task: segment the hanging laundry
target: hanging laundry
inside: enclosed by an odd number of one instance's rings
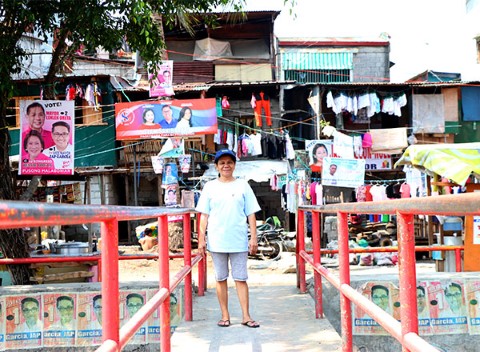
[[[334,140],[333,145],[333,149],[336,155],[337,155],[342,158],[350,159],[354,159],[353,142],[353,138],[342,133],[337,131],[336,130],[333,134]]]
[[[230,108],[230,104],[228,100],[227,96],[223,96],[222,99],[222,108],[224,109],[228,109]]]
[[[255,109],[256,105],[256,99],[254,93],[252,93],[252,97],[250,102],[252,109]]]
[[[262,112],[262,108],[264,111],[266,119],[266,123],[268,126],[272,126],[270,100],[269,96],[262,91],[257,95],[255,95],[256,104],[254,110],[254,115],[257,127],[262,127],[262,119],[263,117]]]

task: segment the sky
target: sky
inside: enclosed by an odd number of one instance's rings
[[[480,33],[480,12],[475,15],[476,21],[472,20],[472,14],[467,16],[464,0],[404,0],[400,1],[386,0],[296,0],[295,6],[283,5],[283,0],[247,0],[248,10],[283,10],[275,21],[274,32],[278,38],[291,37],[314,38],[337,37],[346,37],[362,39],[378,39],[381,33],[387,33],[390,37],[390,60],[396,64],[391,68],[391,82],[402,82],[426,70],[462,73],[462,80],[480,80],[480,65],[476,64],[475,43],[472,33]]]

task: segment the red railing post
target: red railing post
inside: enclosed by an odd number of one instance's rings
[[[163,215],[158,218],[158,239],[159,261],[159,290],[163,289],[170,290],[169,277],[169,243],[168,220],[168,216]],[[171,348],[171,343],[170,338],[171,334],[170,329],[170,296],[169,294],[160,307],[160,350],[164,352],[170,352]]]
[[[413,214],[403,214],[397,212],[398,233],[399,245],[398,255],[399,259],[399,275],[400,297],[400,312],[402,331],[403,336],[412,332],[418,335],[418,316],[416,290],[416,267],[415,248],[414,225],[414,218]]]
[[[300,257],[299,253],[305,250],[305,237],[304,224],[305,214],[303,210],[298,209],[297,214],[297,233],[296,240],[297,238],[296,247],[296,251],[297,273],[297,286],[302,294],[307,292],[306,285],[306,281],[305,274],[306,276],[305,265],[305,261]]]
[[[462,270],[462,263],[461,254],[461,250],[457,248],[456,250],[455,248],[455,258],[456,268],[456,272],[461,272]]]
[[[106,220],[101,222],[102,250],[101,272],[103,281],[101,286],[102,300],[102,328],[103,334],[102,341],[113,340],[119,347],[119,288],[118,265],[118,222],[116,219]]]
[[[320,251],[321,243],[321,239],[319,219],[319,213],[314,211],[311,212],[312,220],[312,238],[313,252],[314,266],[321,264],[321,255]],[[323,317],[323,311],[322,288],[322,279],[320,273],[314,270],[314,289],[315,311],[315,316],[317,319]]]
[[[206,260],[207,262],[207,257],[206,255],[199,261],[198,266],[198,296],[204,296],[204,293],[206,289],[207,283],[207,265]],[[197,213],[196,216],[197,233],[198,235],[198,231],[200,222],[200,213]]]
[[[184,267],[191,267],[192,262],[191,257],[191,232],[190,213],[188,213],[183,215],[184,244]],[[192,311],[193,313],[192,304],[193,304],[192,297],[192,276],[191,271],[185,276],[184,287],[184,291],[185,321],[192,321]]]
[[[339,273],[340,285],[350,285],[349,249],[348,215],[347,213],[341,212],[337,212],[338,241],[339,257]],[[352,315],[350,301],[341,291],[340,296],[341,322],[342,336],[342,351],[347,352],[353,352],[353,346]]]

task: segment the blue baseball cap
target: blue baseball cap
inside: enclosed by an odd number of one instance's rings
[[[235,153],[231,150],[227,149],[223,149],[218,151],[217,151],[215,156],[214,163],[217,163],[219,159],[223,156],[229,156],[234,160],[232,161],[236,162],[236,157]]]

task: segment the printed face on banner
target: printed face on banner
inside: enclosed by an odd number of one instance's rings
[[[312,172],[322,172],[323,162],[324,158],[332,155],[332,140],[307,140],[305,146],[306,144],[306,150],[309,156],[309,165]]]
[[[172,137],[167,139],[158,155],[161,157],[166,158],[178,158],[185,153],[184,140],[183,138],[176,137]]]
[[[361,159],[347,159],[326,157],[323,159],[322,180],[322,185],[344,187],[351,187],[355,188],[364,184],[365,170],[365,160]]]
[[[120,302],[121,306],[120,311],[120,325],[123,326],[130,319],[143,307],[146,301],[146,291],[120,291]],[[129,342],[129,344],[146,344],[146,331],[147,327],[145,323],[135,334],[133,338]]]
[[[178,183],[178,172],[177,165],[174,163],[166,163],[164,167],[164,171],[162,179],[162,184],[165,185],[173,185]]]
[[[182,173],[188,173],[190,169],[191,159],[192,156],[190,155],[181,155],[179,156],[180,168]]]
[[[6,298],[6,343],[5,347],[8,349],[21,349],[27,347],[36,347],[41,345],[42,337],[43,323],[41,319],[42,315],[41,294],[35,295],[11,296]]]
[[[166,206],[172,206],[177,205],[177,198],[176,189],[176,185],[170,185],[166,187],[165,192],[165,197],[164,201]]]
[[[77,337],[77,345],[81,346],[86,345],[96,345],[102,343],[102,295],[98,292],[83,292],[78,294],[78,313],[79,319],[77,323],[78,328]]]
[[[39,101],[25,100],[20,102],[20,110],[22,114],[21,122],[20,153],[19,174],[26,175],[72,175],[74,171],[74,101],[65,101],[45,100]]]
[[[386,312],[392,315],[395,315],[394,308],[398,299],[398,289],[392,282],[369,282],[357,289],[357,290]],[[380,324],[379,324],[359,307],[354,306],[353,317],[353,333],[357,335],[389,335]]]
[[[154,77],[154,75],[149,73],[148,78],[150,82],[150,97],[161,97],[170,96],[174,95],[174,91],[172,87],[173,81],[173,60],[166,60],[157,66],[157,73]]]
[[[44,308],[44,346],[74,346],[76,342],[76,294],[54,293],[56,294],[43,294]]]
[[[213,97],[208,99],[174,100],[169,100],[150,102],[141,102],[119,103],[115,104],[116,126],[116,140],[122,140],[157,139],[167,137],[177,137],[207,134],[215,134],[217,131],[217,118],[216,101]]]

